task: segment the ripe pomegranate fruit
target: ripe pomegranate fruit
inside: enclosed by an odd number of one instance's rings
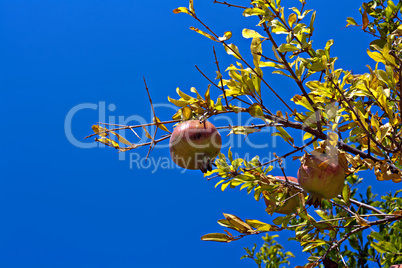
[[[309,193],[309,197],[307,204],[314,205],[314,207],[321,205],[321,199],[330,199],[335,197],[341,193],[344,185],[345,175],[345,170],[338,162],[325,156],[319,156],[307,155],[302,158],[302,163],[298,171],[297,177],[300,185],[305,191]]]
[[[291,215],[289,214],[295,213],[297,208],[300,207],[300,201],[299,196],[296,195],[299,192],[295,189],[291,189],[291,190],[287,192],[282,188],[277,191],[273,193],[269,193],[266,191],[264,191],[264,200],[267,207],[266,211],[270,214],[274,212],[276,212],[282,214]],[[286,201],[282,206],[277,209],[276,205],[277,201],[283,194],[287,194],[286,195],[283,200],[284,200],[294,195],[295,195],[295,196]],[[289,176],[286,176],[288,180],[292,182],[298,183],[298,182],[297,178]],[[286,180],[285,176],[276,176],[276,178],[284,180]]]
[[[215,126],[211,123],[207,121],[201,122],[198,120],[189,120],[183,122],[176,126],[171,136],[169,144],[170,150],[170,155],[173,161],[179,166],[186,169],[193,169],[191,170],[200,169],[203,173],[208,170],[212,170],[212,162],[219,153],[221,148],[221,137]]]

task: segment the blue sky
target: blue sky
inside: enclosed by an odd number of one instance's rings
[[[176,167],[154,170],[155,165],[140,161],[147,154],[147,148],[142,148],[129,154],[119,156],[114,149],[93,147],[92,141],[82,139],[92,133],[91,125],[103,119],[119,122],[138,119],[151,120],[151,112],[142,78],[146,77],[154,104],[167,103],[167,96],[176,97],[175,88],[179,87],[186,92],[193,86],[203,93],[209,83],[195,70],[195,64],[212,77],[216,76],[212,47],[216,47],[222,68],[235,62],[219,45],[189,30],[189,26],[202,27],[185,14],[175,15],[171,11],[178,6],[188,6],[188,1],[86,0],[57,1],[53,0],[0,0],[0,63],[0,111],[2,115],[2,144],[0,192],[0,267],[160,267],[169,268],[192,267],[256,267],[251,260],[239,260],[244,253],[243,248],[261,242],[260,236],[250,237],[228,244],[201,242],[200,237],[206,233],[224,231],[215,221],[222,218],[222,212],[235,214],[240,217],[270,221],[271,217],[265,213],[262,202],[256,203],[252,197],[235,189],[223,191],[214,188],[215,181],[207,182],[199,171],[184,171]],[[306,7],[317,10],[314,48],[323,48],[328,38],[336,41],[330,52],[339,58],[336,66],[362,73],[370,61],[365,52],[371,38],[357,29],[344,29],[346,17],[353,16],[360,22],[359,1],[327,1],[311,0]],[[255,18],[242,18],[240,10],[196,0],[195,5],[198,16],[219,33],[229,30],[233,31],[233,40],[244,54],[248,54],[249,41],[241,38],[241,31],[244,27],[255,29]],[[233,150],[237,154],[248,153],[269,157],[275,150],[279,155],[290,149],[282,142],[256,151],[241,137]],[[280,76],[271,75],[266,70],[270,83],[288,100],[297,90],[296,85]],[[300,254],[299,244],[280,240],[297,255],[292,264],[304,264],[307,255]],[[169,158],[166,146],[152,151],[150,162]],[[168,107],[159,107],[156,114],[163,120],[169,120],[174,111]],[[273,111],[285,108],[266,91],[267,103]],[[299,163],[290,160],[286,162],[287,174],[295,175]],[[261,133],[249,139],[257,144],[267,138]],[[382,194],[393,183],[382,183],[376,190]],[[71,123],[66,133],[65,124],[70,114]],[[281,1],[290,7],[299,1]],[[227,132],[222,132],[224,142],[228,142]],[[376,180],[368,175],[366,185]],[[280,233],[285,239],[290,234]]]

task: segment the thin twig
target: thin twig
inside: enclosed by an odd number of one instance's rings
[[[296,75],[293,70],[290,66],[284,54],[279,51],[278,50],[278,46],[265,22],[263,24],[264,29],[268,36],[272,44],[273,44],[282,60],[282,64],[284,64],[286,68],[289,72],[302,92],[303,95],[307,100],[313,109],[315,113],[318,131],[322,132],[321,126],[321,122],[319,112],[316,105],[305,90],[303,83]]]
[[[214,3],[225,5],[227,5],[229,7],[234,7],[243,9],[247,9],[247,7],[236,5],[225,2],[227,1],[222,2],[215,0],[214,0],[213,4]]]
[[[247,61],[236,51],[231,47],[224,41],[220,41],[223,45],[235,55],[236,55],[238,59],[239,59],[250,68],[257,77],[268,87],[283,104],[293,113],[293,111],[291,108],[279,95],[266,81]],[[203,22],[197,17],[193,16],[197,21],[201,24],[218,40],[219,40],[219,36],[214,32]],[[256,98],[256,102],[257,100],[261,105],[261,99],[259,102]]]
[[[359,232],[369,228],[373,226],[390,222],[397,220],[402,218],[402,215],[396,215],[395,217],[383,219],[368,223],[368,225],[366,226],[362,226],[358,228],[353,230],[345,235],[338,241],[331,246],[319,259],[314,262],[314,266],[315,266],[324,259],[325,259],[328,254],[334,249],[340,245],[341,243],[347,239],[352,235]]]
[[[223,93],[224,98],[226,103],[226,108],[229,108],[229,104],[228,103],[226,94],[223,83],[222,75],[220,69],[219,62],[217,58],[216,52],[214,47],[213,46],[213,51],[215,59],[215,63],[220,76],[221,89]]]
[[[144,81],[145,88],[147,92],[148,97],[149,99],[153,114],[154,118],[155,123],[156,122],[158,121],[156,116],[152,101],[149,91],[149,90],[146,83],[145,77],[143,77]],[[150,153],[154,147],[154,143],[158,128],[158,126],[157,126],[153,135],[151,144],[148,151],[147,155],[145,159],[147,160],[149,156]]]
[[[365,128],[359,115],[346,97],[345,95],[339,87],[333,80],[331,76],[329,79],[329,80],[333,85],[337,91],[341,94],[343,101],[346,103],[348,107],[344,107],[351,110],[355,116],[361,128],[363,129],[367,136],[369,138],[380,148],[387,152],[394,153],[394,150],[391,150],[385,147],[381,144],[374,138],[372,136],[368,129]]]
[[[200,70],[200,68],[196,65],[195,64],[196,69],[213,85],[217,88],[221,90],[221,87],[220,87],[215,83],[206,75],[205,74],[205,73]],[[249,106],[253,105],[252,104],[247,102],[246,101],[241,99],[236,96],[231,96],[231,97],[244,103]]]

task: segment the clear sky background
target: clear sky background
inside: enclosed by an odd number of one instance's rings
[[[222,69],[235,62],[233,57],[227,55],[221,46],[190,30],[189,26],[202,27],[185,14],[173,15],[172,9],[188,5],[188,1],[90,0],[12,0],[0,0],[0,112],[2,116],[0,176],[0,267],[153,267],[157,268],[206,267],[256,267],[252,260],[239,260],[244,253],[243,247],[263,244],[259,236],[249,237],[227,244],[200,241],[202,234],[224,231],[215,221],[222,218],[222,212],[234,214],[242,218],[258,219],[269,222],[272,218],[265,213],[263,202],[258,203],[244,191],[229,189],[224,192],[214,188],[215,181],[207,182],[199,171],[185,171],[174,166],[163,169],[140,160],[147,154],[147,147],[133,151],[131,166],[129,153],[119,156],[115,149],[93,147],[93,140],[82,139],[92,133],[91,125],[101,120],[129,121],[135,125],[137,120],[151,121],[151,111],[142,79],[145,75],[154,104],[167,103],[167,96],[176,97],[176,86],[188,93],[192,86],[204,93],[208,83],[195,69],[195,63],[210,76],[215,78],[215,65],[211,47],[215,45]],[[371,62],[365,52],[371,38],[356,28],[345,29],[346,17],[353,16],[360,22],[359,1],[342,0],[336,1],[309,0],[306,7],[317,10],[314,43],[314,48],[323,48],[328,39],[336,40],[330,54],[339,58],[336,66],[359,73],[367,71],[365,65]],[[257,19],[241,17],[241,10],[214,4],[210,1],[194,0],[198,16],[221,35],[228,30],[233,31],[233,40],[239,47],[242,54],[249,56],[250,41],[240,37],[243,27],[256,29]],[[262,157],[272,157],[272,151],[281,154],[290,149],[283,142],[272,145],[269,133],[259,133],[249,139],[241,138],[231,145],[235,153],[258,154]],[[270,75],[267,68],[265,73],[276,90],[287,100],[297,92],[296,85],[281,76]],[[291,265],[304,264],[306,259],[297,243],[287,241],[288,233],[280,233],[283,244],[297,256]],[[169,154],[165,144],[165,148],[157,148],[152,152],[150,161],[166,160]],[[265,103],[274,111],[285,108],[267,90]],[[169,120],[174,112],[170,107],[158,107],[157,114],[163,120]],[[299,162],[288,160],[286,166],[288,175],[295,175]],[[382,193],[396,185],[385,181],[375,188],[374,193]],[[247,140],[262,144],[268,143],[269,147],[258,150],[248,147]],[[288,7],[298,5],[298,1],[281,1]],[[232,142],[226,132],[222,131],[224,143]],[[373,177],[367,176],[365,186],[376,181]],[[66,131],[65,122],[69,115],[73,115]],[[212,121],[219,127],[226,122]],[[294,132],[295,139],[300,139],[301,134]],[[281,174],[277,168],[272,174]],[[248,1],[235,1],[240,4]]]

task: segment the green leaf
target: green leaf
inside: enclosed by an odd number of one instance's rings
[[[261,10],[263,9],[255,8],[248,8],[243,11],[243,16],[245,17],[254,16],[265,15],[265,11]]]
[[[346,204],[348,204],[349,207],[350,195],[351,193],[349,185],[346,183],[344,186],[342,193],[342,196]]]
[[[209,233],[211,234],[207,234],[201,237],[201,240],[206,241],[223,242],[230,242],[234,239],[226,234],[222,233]]]
[[[377,232],[371,232],[370,236],[375,239],[379,241],[383,241],[384,239],[382,235]]]
[[[261,232],[276,231],[277,231],[281,229],[276,226],[271,225],[257,220],[247,220],[246,218],[246,223],[253,227],[254,228]]]
[[[316,12],[315,10],[312,14],[309,27],[310,29],[310,34],[311,36],[314,30],[314,27],[313,27],[315,20],[316,16]]]
[[[233,161],[233,157],[232,154],[231,147],[229,147],[228,152],[228,158],[232,164]]]
[[[357,26],[357,24],[355,20],[353,19],[355,18],[349,17],[346,19],[347,23],[346,27],[353,26]]]
[[[259,118],[264,118],[264,114],[260,105],[261,104],[255,103],[251,105],[248,109],[249,114],[254,117]]]
[[[373,241],[370,245],[377,251],[380,253],[387,253],[388,251],[386,247],[385,248],[384,244],[374,242]]]
[[[280,132],[276,132],[272,133],[272,136],[279,136],[283,138],[284,140],[290,144],[293,144],[294,142],[293,136],[292,138],[282,127],[276,127],[276,129]]]
[[[300,49],[295,46],[290,44],[281,44],[278,48],[277,50],[282,53],[285,52],[290,52],[297,51]]]

